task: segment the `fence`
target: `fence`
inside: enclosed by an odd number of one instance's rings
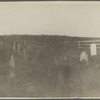
[[[64,41],[64,44],[66,44],[70,46],[73,46],[74,48],[74,46],[79,49],[84,48],[90,48],[90,44],[94,43],[95,42],[97,49],[100,49],[100,40],[82,40],[84,41],[80,40],[82,41]]]
[[[77,41],[79,50],[81,48],[90,48],[90,44],[95,43],[98,50],[99,48],[100,50],[100,40],[88,40],[84,41]]]

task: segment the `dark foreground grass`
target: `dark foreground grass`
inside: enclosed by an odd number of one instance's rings
[[[100,66],[99,59],[100,57],[98,55],[93,61],[89,54],[89,64],[81,63],[79,61],[79,57],[80,51],[79,49],[71,48],[72,49],[65,48],[61,48],[57,49],[57,47],[52,47],[52,48],[47,46],[45,49],[40,50],[39,53],[29,52],[27,54],[27,58],[26,60],[22,54],[20,54],[14,53],[14,58],[16,63],[15,74],[16,74],[14,78],[10,78],[9,74],[11,71],[11,67],[10,69],[9,62],[11,53],[8,52],[6,55],[4,55],[6,51],[5,52],[1,54],[0,59],[0,97],[6,96],[9,97],[35,97],[66,97],[95,96],[99,96],[100,88]],[[4,57],[5,60],[2,60],[2,57]]]

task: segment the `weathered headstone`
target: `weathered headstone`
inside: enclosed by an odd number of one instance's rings
[[[12,68],[15,68],[15,62],[14,57],[15,56],[11,55],[10,62],[9,63]]]
[[[10,78],[14,78],[15,76],[15,60],[13,55],[12,54],[9,62],[10,68],[9,72]]]
[[[9,69],[8,82],[9,86],[11,86],[12,94],[13,95],[15,95],[16,91],[15,93],[16,85],[16,79],[15,66],[16,68],[15,62],[14,55],[11,55],[9,63]]]
[[[96,56],[97,54],[96,44],[95,43],[91,43],[93,44],[90,44],[90,50],[91,56]]]
[[[13,45],[13,49],[16,50],[16,44],[14,40]]]
[[[88,63],[88,56],[86,52],[84,51],[82,51],[80,55],[80,62],[86,61],[84,62]]]
[[[67,60],[67,56],[64,56],[64,60]]]

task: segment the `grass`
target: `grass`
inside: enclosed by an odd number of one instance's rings
[[[0,50],[0,97],[27,97],[75,97],[86,96],[84,97],[91,96],[99,96],[100,88],[100,82],[99,78],[100,74],[100,63],[99,58],[100,60],[100,55],[96,56],[93,60],[91,56],[90,57],[89,49],[83,49],[88,53],[89,57],[89,65],[82,63],[79,62],[79,56],[82,50],[79,49],[74,47],[70,47],[59,45],[52,44],[52,45],[45,44],[45,45],[40,44],[36,45],[29,44],[32,42],[28,42],[27,46],[26,47],[26,54],[27,58],[26,60],[23,54],[22,48],[21,47],[21,52],[19,53],[16,51],[14,52],[10,50],[9,51],[5,45],[5,48]],[[10,58],[12,53],[13,53],[16,65],[15,72],[16,76],[13,78],[10,77],[9,72],[10,74],[12,70],[9,64]]]

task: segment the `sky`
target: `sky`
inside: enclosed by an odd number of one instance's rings
[[[35,2],[27,2],[23,1],[25,2],[0,2],[0,35],[6,34],[4,35],[16,34],[20,34],[47,35],[59,35],[72,36],[91,37],[100,37],[100,2],[92,1],[69,1],[59,1],[51,2],[53,1]]]

